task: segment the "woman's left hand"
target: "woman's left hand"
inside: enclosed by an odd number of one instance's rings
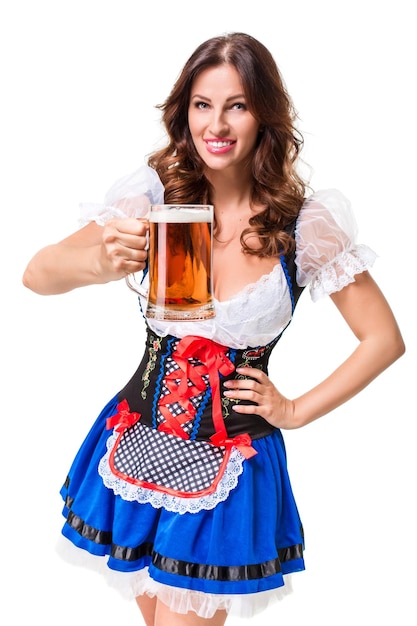
[[[239,401],[243,400],[251,402],[254,404],[243,404],[237,403],[232,405],[233,410],[238,413],[247,414],[255,414],[260,416],[273,426],[277,428],[292,429],[297,427],[294,422],[294,409],[293,402],[282,395],[272,383],[267,375],[262,371],[256,368],[246,367],[236,368],[236,373],[247,378],[238,378],[224,382],[224,386],[228,389],[224,393],[225,397],[230,399]]]

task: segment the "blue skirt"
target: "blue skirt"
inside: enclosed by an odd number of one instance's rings
[[[63,513],[66,520],[62,532],[74,545],[94,555],[107,557],[108,568],[121,572],[133,572],[147,568],[152,579],[169,586],[213,594],[249,594],[278,588],[284,585],[284,575],[304,569],[303,551],[304,543],[302,526],[288,475],[285,448],[281,432],[278,428],[270,434],[252,441],[252,446],[257,454],[244,461],[241,472],[226,499],[218,502],[214,507],[193,512],[178,512],[150,503],[126,499],[104,484],[98,468],[107,452],[109,436],[108,421],[117,411],[119,399],[116,395],[105,407],[91,429],[75,458],[61,492],[65,503]]]

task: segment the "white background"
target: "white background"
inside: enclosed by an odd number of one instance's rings
[[[260,625],[270,620],[290,626],[312,623],[324,626],[389,623],[410,626],[417,624],[415,605],[415,392],[416,378],[414,289],[415,153],[416,147],[415,32],[411,1],[359,0],[338,3],[331,0],[170,2],[148,2],[140,0],[15,0],[2,4],[0,16],[1,94],[1,351],[3,396],[1,466],[1,622],[10,626],[33,623],[86,624],[142,623],[136,608],[107,586],[97,575],[60,562],[54,547],[62,525],[58,492],[74,454],[102,406],[131,376],[142,354],[144,331],[134,294],[121,282],[53,297],[40,297],[21,287],[21,275],[31,256],[41,247],[58,240],[77,228],[79,201],[100,202],[109,186],[118,178],[137,169],[163,137],[155,104],[163,102],[186,59],[203,40],[228,31],[246,31],[261,40],[274,54],[295,103],[306,142],[304,158],[311,166],[313,188],[338,187],[351,199],[360,228],[360,239],[380,255],[372,272],[393,307],[407,343],[408,353],[353,401],[305,429],[286,433],[290,473],[306,532],[306,571],[295,576],[293,595],[251,622]],[[322,379],[355,345],[330,299],[313,305],[305,292],[293,322],[276,352],[270,374],[286,395],[295,396]]]

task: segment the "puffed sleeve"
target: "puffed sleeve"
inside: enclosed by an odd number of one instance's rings
[[[103,203],[99,204],[85,203],[80,204],[80,225],[83,226],[94,220],[98,225],[103,225],[109,220],[115,218],[136,217],[146,217],[150,204],[158,204],[163,203],[164,193],[164,188],[156,171],[148,166],[144,165],[134,172],[116,181],[106,194]]]
[[[344,287],[355,280],[355,275],[364,271],[373,265],[377,255],[367,246],[356,242],[358,231],[357,224],[349,201],[342,193],[335,189],[317,191],[306,200],[300,212],[295,233],[296,249],[297,283],[301,286],[309,286],[312,301],[316,301],[323,296],[339,291]]]

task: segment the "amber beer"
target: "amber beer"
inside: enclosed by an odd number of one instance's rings
[[[152,205],[149,216],[149,290],[146,316],[150,318],[169,320],[201,320],[213,317],[215,313],[212,295],[212,241],[213,209],[212,205]]]

